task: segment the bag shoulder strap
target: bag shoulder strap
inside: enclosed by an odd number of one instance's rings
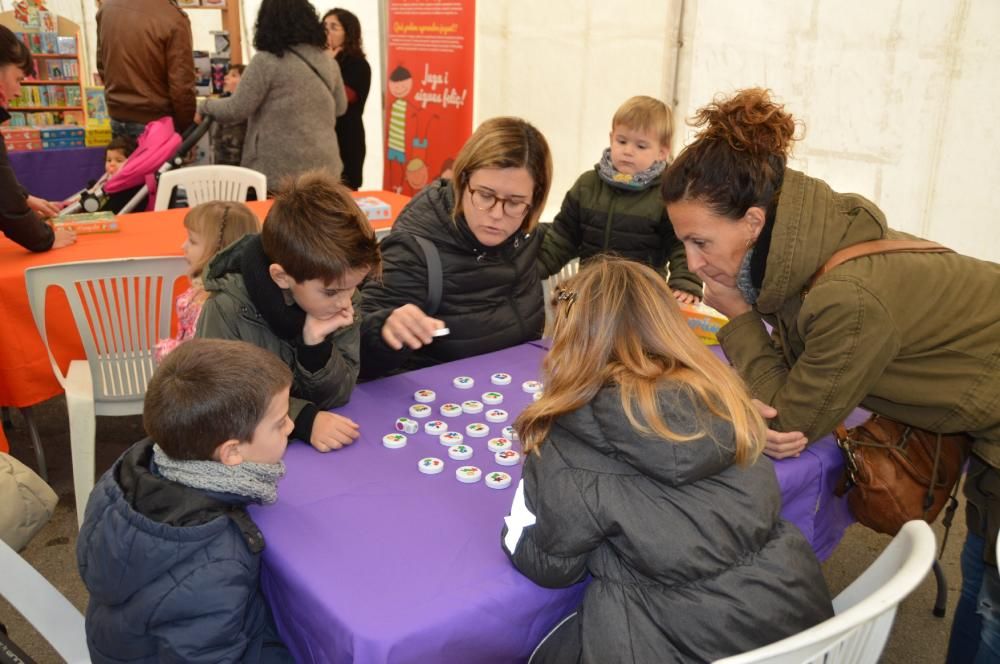
[[[303,62],[313,71],[333,97],[336,105],[336,96],[333,90],[327,81],[322,75],[317,68],[302,55],[293,48],[289,47],[288,51],[296,56]]]
[[[816,272],[810,279],[804,291],[803,296],[810,290],[819,278],[834,268],[850,260],[869,255],[891,253],[953,253],[953,250],[936,243],[924,240],[874,240],[849,246],[834,253]]]
[[[428,294],[425,306],[425,313],[430,316],[434,316],[437,312],[441,302],[443,291],[443,271],[439,251],[432,241],[418,235],[412,235],[424,254],[427,267]]]

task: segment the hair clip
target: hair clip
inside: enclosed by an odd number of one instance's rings
[[[576,291],[568,290],[557,286],[556,293],[556,302],[565,302],[568,306],[575,302],[577,295]]]

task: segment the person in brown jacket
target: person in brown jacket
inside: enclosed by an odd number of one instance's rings
[[[104,82],[106,98],[114,136],[125,134],[138,138],[147,123],[165,116],[172,116],[177,132],[182,132],[192,124],[196,107],[195,74],[190,21],[174,0],[105,0],[97,14],[97,69]]]
[[[731,319],[717,334],[725,353],[747,383],[770,427],[765,453],[777,458],[798,455],[806,445],[826,435],[858,405],[906,424],[942,434],[966,432],[975,440],[966,485],[968,536],[962,556],[963,586],[953,626],[948,662],[1000,662],[1000,576],[997,569],[996,546],[1000,517],[1000,265],[955,253],[909,253],[864,255],[830,270],[805,291],[814,273],[838,250],[870,240],[915,238],[888,227],[883,211],[860,195],[834,192],[825,182],[785,167],[796,121],[763,90],[749,89],[701,108],[694,118],[702,130],[665,173],[661,191],[677,236],[685,245],[688,266],[706,282],[705,301]]]

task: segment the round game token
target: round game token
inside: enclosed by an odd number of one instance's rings
[[[482,476],[482,472],[478,467],[472,466],[461,466],[456,471],[456,477],[460,482],[467,483],[474,483],[479,481]]]
[[[488,474],[485,479],[485,482],[488,487],[492,489],[503,489],[509,487],[512,481],[512,479],[510,475],[504,472],[499,471],[495,471]]]
[[[453,379],[453,383],[454,387],[461,389],[471,389],[474,385],[474,379],[470,377],[466,376],[460,376]]]
[[[425,423],[424,428],[425,433],[433,435],[439,435],[447,431],[447,423],[437,420],[433,421],[429,421]]]
[[[463,442],[464,436],[460,433],[452,431],[448,431],[439,436],[439,440],[441,444],[449,447]]]
[[[493,409],[486,412],[486,418],[488,422],[498,423],[503,422],[507,420],[509,416],[507,411],[500,409]]]
[[[405,447],[407,443],[407,439],[406,435],[398,433],[393,433],[383,436],[383,445],[388,448],[395,449]]]
[[[453,445],[448,448],[448,454],[451,459],[460,460],[466,460],[472,457],[473,453],[473,449],[467,445],[461,444]]]
[[[495,453],[511,449],[513,443],[508,438],[502,437],[496,437],[498,438],[493,438],[488,441],[488,450]]]
[[[410,416],[416,418],[425,418],[430,416],[432,411],[430,407],[424,404],[418,404],[410,405],[409,412]]]
[[[439,410],[441,414],[446,417],[456,417],[462,414],[462,408],[460,405],[453,403],[446,403],[441,405]]]
[[[520,459],[520,455],[517,451],[510,449],[502,451],[496,452],[495,457],[496,463],[506,466],[512,466],[517,464]]]
[[[543,392],[539,391],[541,392],[537,392],[532,395],[533,401],[537,401],[541,399],[543,395]]]
[[[508,426],[503,428],[502,433],[503,436],[513,441],[519,440],[519,436],[513,426]]]
[[[512,383],[512,378],[509,374],[500,372],[502,373],[494,373],[491,377],[491,383],[495,385],[508,385]]]
[[[395,427],[397,430],[408,434],[416,433],[419,426],[416,421],[405,417],[401,417],[396,420]]]
[[[414,399],[419,403],[430,403],[436,400],[436,394],[433,390],[427,389],[419,389],[414,394]]]
[[[466,428],[466,434],[471,437],[478,438],[486,437],[489,433],[489,428],[486,424],[480,423],[471,423]]]
[[[500,405],[503,401],[503,394],[495,391],[490,391],[492,392],[487,392],[482,395],[482,400],[485,404],[490,405]]]
[[[484,408],[483,403],[479,401],[473,400],[468,400],[461,403],[461,408],[464,413],[471,414],[477,414],[482,412]]]
[[[432,457],[421,458],[418,464],[418,468],[421,473],[432,475],[441,473],[444,469],[444,464],[441,459]]]
[[[538,381],[529,380],[522,383],[522,390],[527,393],[533,394],[542,391],[543,387],[542,383]]]

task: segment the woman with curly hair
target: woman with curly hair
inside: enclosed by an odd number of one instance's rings
[[[270,191],[276,190],[281,179],[315,169],[325,169],[339,180],[343,170],[337,138],[330,124],[347,111],[347,98],[339,65],[325,53],[326,35],[315,8],[308,0],[262,0],[255,27],[254,46],[258,51],[247,66],[236,92],[230,98],[206,100],[201,106],[200,113],[223,123],[248,122],[241,165],[265,173]]]
[[[365,131],[362,117],[371,82],[371,69],[366,59],[362,44],[361,27],[357,16],[345,9],[335,8],[323,15],[323,23],[327,36],[327,46],[341,68],[348,100],[348,111],[337,120],[336,131],[344,166],[343,177],[344,184],[354,190],[360,189],[362,182],[362,169],[366,153]]]

